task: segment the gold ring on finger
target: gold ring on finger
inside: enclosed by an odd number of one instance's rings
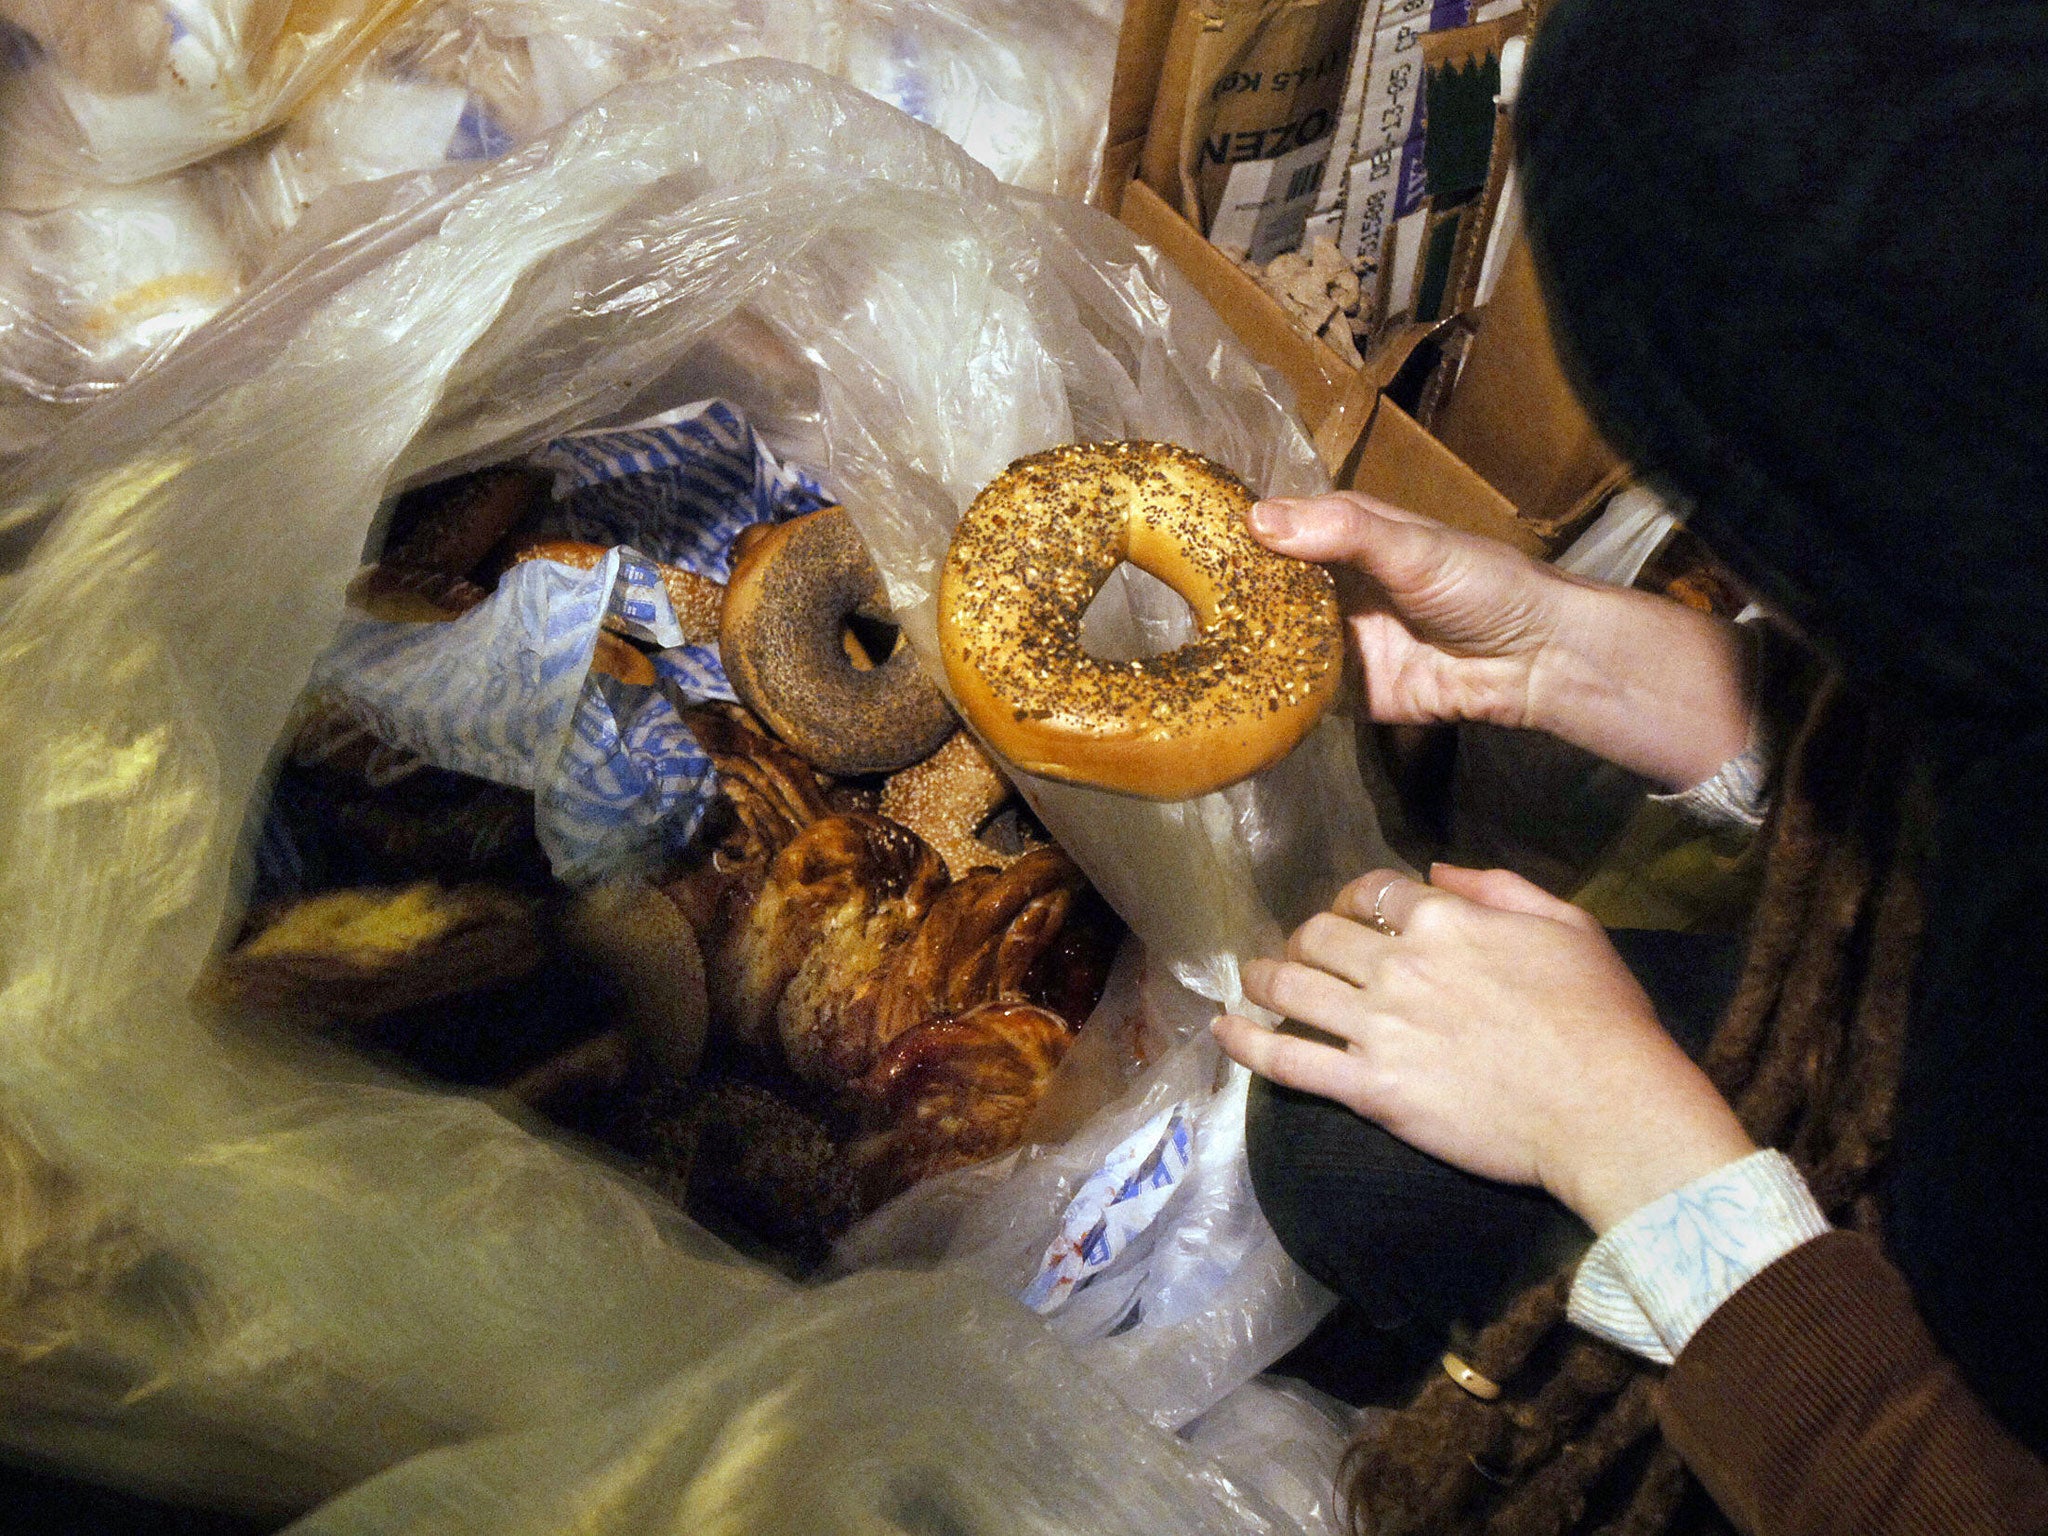
[[[1384,899],[1401,877],[1397,875],[1390,878],[1379,890],[1372,905],[1370,916],[1371,926],[1382,934],[1391,937],[1398,937],[1398,931],[1386,916],[1383,909]]]

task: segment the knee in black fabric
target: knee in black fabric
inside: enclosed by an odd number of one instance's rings
[[[1255,1080],[1248,1098],[1246,1132],[1252,1182],[1262,1210],[1291,1257],[1382,1329],[1412,1329],[1432,1340],[1488,1319],[1513,1290],[1575,1260],[1591,1238],[1584,1226],[1541,1191],[1499,1184],[1463,1172],[1418,1151],[1333,1101]],[[1729,936],[1619,930],[1611,936],[1675,1038],[1695,1058],[1704,1051],[1739,978],[1742,942]]]
[[[1740,978],[1746,945],[1739,935],[1614,928],[1607,936],[1649,997],[1665,1029],[1695,1061],[1703,1056],[1734,994]]]
[[[1256,1080],[1248,1099],[1246,1133],[1253,1186],[1263,1212],[1289,1254],[1318,1280],[1357,1305],[1374,1325],[1387,1329],[1414,1327],[1439,1340],[1455,1325],[1482,1322],[1533,1265],[1585,1241],[1584,1228],[1541,1192],[1482,1180],[1428,1156],[1334,1102]]]

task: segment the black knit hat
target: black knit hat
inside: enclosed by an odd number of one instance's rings
[[[1562,0],[1539,31],[1517,109],[1530,232],[1567,365],[1604,431],[1632,463],[1692,504],[1691,525],[1760,592],[1864,678],[1926,707],[2010,724],[2048,701],[2048,4],[1829,3],[1825,0]]]

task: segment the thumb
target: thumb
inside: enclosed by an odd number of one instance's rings
[[[1598,930],[1598,922],[1583,910],[1551,894],[1521,876],[1505,869],[1478,870],[1436,862],[1429,869],[1429,882],[1434,887],[1495,910],[1545,918],[1583,929]]]
[[[1350,492],[1310,498],[1264,500],[1254,505],[1247,525],[1258,542],[1277,552],[1320,564],[1342,563],[1354,567],[1391,590],[1406,590],[1424,581],[1441,566],[1448,553],[1447,531],[1439,525]]]

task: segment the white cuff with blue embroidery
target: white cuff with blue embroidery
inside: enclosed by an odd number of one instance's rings
[[[1580,1328],[1654,1362],[1669,1365],[1711,1313],[1748,1280],[1793,1249],[1830,1228],[1796,1167],[1781,1153],[1767,1149],[1741,1158],[1636,1211],[1601,1236],[1579,1264],[1568,1303],[1568,1318]]]
[[[1760,714],[1753,713],[1749,741],[1742,752],[1722,765],[1712,777],[1688,789],[1670,794],[1650,794],[1651,801],[1673,805],[1692,820],[1713,828],[1759,830],[1770,807],[1772,782],[1781,754],[1774,730]],[[1760,646],[1763,611],[1752,604],[1734,621],[1755,636],[1753,643]]]
[[[1712,778],[1679,793],[1648,796],[1653,801],[1673,805],[1692,820],[1710,827],[1756,830],[1762,826],[1770,805],[1769,785],[1778,761],[1774,744],[1755,740],[1741,754],[1725,763]]]

